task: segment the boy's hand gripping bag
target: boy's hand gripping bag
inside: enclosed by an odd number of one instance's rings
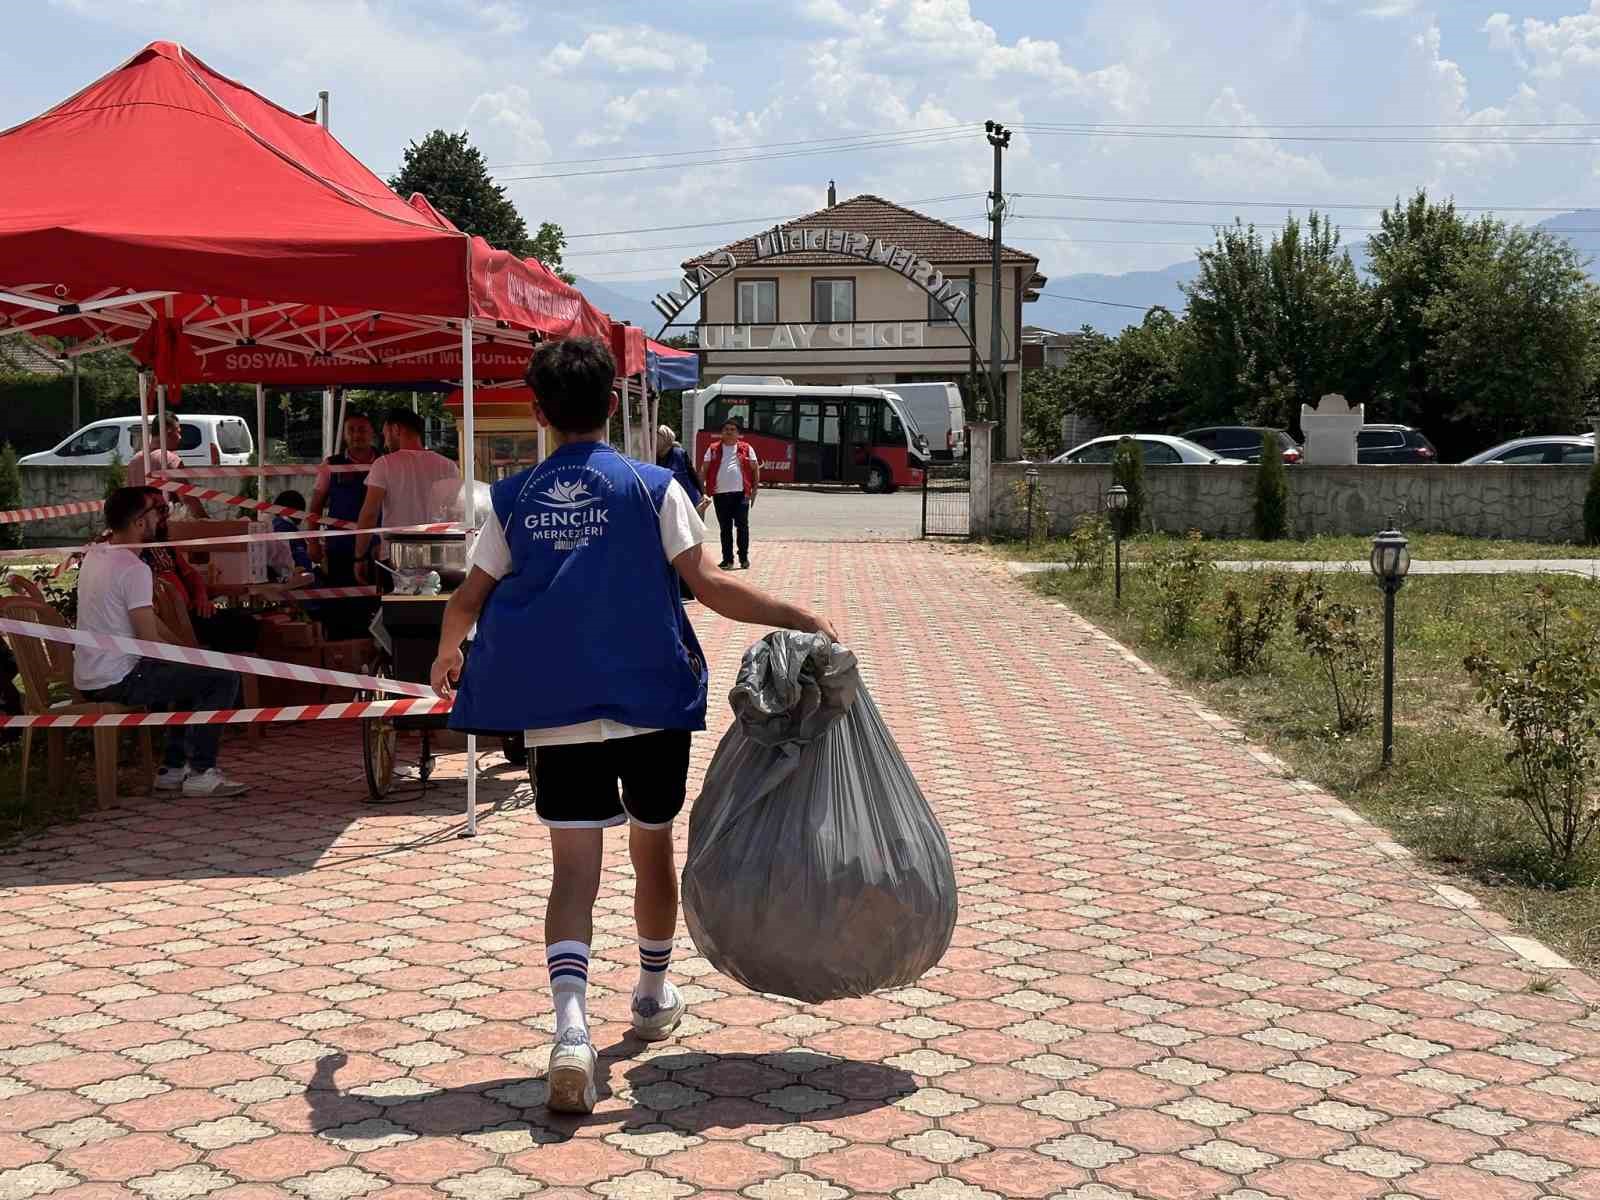
[[[859,677],[854,655],[820,635],[783,632],[769,635],[748,650],[729,700],[737,720],[720,743],[691,816],[682,894],[686,922],[696,947],[717,969],[753,990],[815,1003],[911,984],[938,962],[950,944],[957,915],[956,885],[947,840]]]

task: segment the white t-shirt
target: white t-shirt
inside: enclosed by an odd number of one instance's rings
[[[426,450],[396,450],[379,457],[373,464],[366,478],[366,487],[384,488],[383,523],[389,526],[401,526],[431,523],[436,520],[432,500],[433,486],[446,478],[460,478],[460,470],[456,463],[434,452]]]
[[[708,449],[703,467],[707,465],[717,446],[721,447],[722,455],[713,489],[715,494],[742,493],[745,487],[741,458],[744,452],[743,444],[737,444],[731,448],[716,442],[713,447]]]
[[[130,613],[136,608],[153,608],[153,573],[132,547],[98,544],[88,547],[78,575],[78,629],[130,638],[136,636]],[[91,691],[121,682],[134,668],[139,656],[123,652],[78,646],[74,655],[74,683],[80,691]]]
[[[664,557],[670,563],[685,551],[701,545],[705,537],[705,527],[683,487],[675,480],[668,485],[659,514],[659,530]],[[525,745],[532,747],[607,741],[658,732],[654,729],[634,727],[604,718],[568,726],[525,731]],[[470,565],[479,568],[498,581],[512,569],[512,559],[503,528],[498,520],[490,519],[484,523],[470,557]]]

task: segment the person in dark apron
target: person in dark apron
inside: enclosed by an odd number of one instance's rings
[[[319,469],[316,487],[308,511],[313,518],[325,516],[354,523],[360,514],[366,495],[367,471],[337,472]],[[308,539],[311,555],[323,572],[328,586],[353,586],[358,583],[354,568],[355,536]],[[378,456],[372,420],[363,413],[348,412],[343,427],[343,450],[326,458],[324,466],[370,465]],[[327,601],[316,614],[328,628],[330,638],[363,636],[374,606],[363,599]]]

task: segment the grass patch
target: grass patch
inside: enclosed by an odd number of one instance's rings
[[[1482,559],[1600,559],[1600,547],[1571,543],[1545,543],[1476,538],[1445,534],[1422,533],[1408,536],[1414,560],[1451,561]],[[1371,537],[1323,536],[1309,539],[1265,542],[1247,539],[1208,539],[1203,546],[1213,561],[1352,561],[1365,564],[1372,549]],[[996,549],[1007,557],[1019,561],[1072,562],[1072,551],[1067,538],[1054,538],[1030,544],[1021,541],[998,543]],[[1146,561],[1166,546],[1183,540],[1172,535],[1156,534],[1129,539],[1123,544],[1124,561]]]
[[[1264,575],[1247,574],[1212,577],[1191,635],[1173,643],[1164,634],[1156,576],[1159,567],[1124,575],[1124,606],[1114,607],[1110,573],[1054,572],[1029,578],[1029,583],[1106,629],[1240,724],[1250,737],[1411,847],[1440,871],[1459,876],[1485,903],[1578,962],[1600,967],[1600,839],[1566,869],[1555,868],[1532,820],[1510,796],[1513,775],[1503,760],[1509,744],[1496,721],[1478,705],[1462,659],[1483,642],[1501,650],[1529,604],[1532,579],[1521,575],[1416,577],[1398,594],[1394,766],[1381,770],[1381,718],[1356,733],[1337,732],[1330,689],[1295,637],[1291,611],[1268,642],[1258,671],[1232,675],[1223,667],[1222,588],[1232,583],[1252,605],[1266,584]],[[1366,573],[1319,575],[1329,600],[1360,607],[1362,627],[1380,642],[1374,706],[1381,715],[1381,592]],[[1600,614],[1600,585],[1581,577],[1540,576],[1562,606]]]

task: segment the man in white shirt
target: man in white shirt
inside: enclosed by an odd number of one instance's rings
[[[151,487],[125,487],[114,492],[104,506],[110,540],[87,549],[77,581],[79,630],[177,645],[177,640],[161,623],[154,610],[154,579],[151,569],[140,557],[137,547],[145,542],[166,540],[168,505],[161,491]],[[74,685],[87,699],[161,711],[209,711],[237,707],[241,690],[238,676],[231,672],[144,657],[121,651],[79,647],[74,654]],[[155,781],[158,791],[180,791],[187,796],[233,796],[248,790],[245,785],[228,780],[216,766],[220,726],[181,726],[168,733],[164,761]]]
[[[434,487],[442,480],[461,476],[457,463],[423,447],[424,423],[419,415],[406,408],[396,408],[386,415],[382,434],[389,451],[375,461],[366,478],[366,498],[356,524],[364,531],[380,525],[397,526],[426,524],[436,521],[433,498]],[[355,536],[355,575],[362,584],[372,583],[372,569],[367,555],[375,536],[363,532]]]

